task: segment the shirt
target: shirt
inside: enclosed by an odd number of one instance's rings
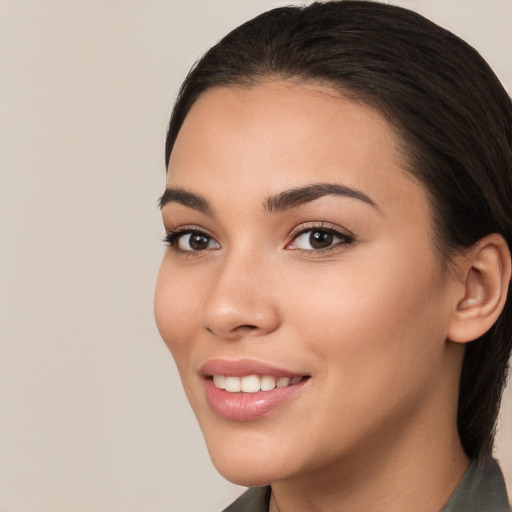
[[[512,512],[509,505],[505,485],[501,471],[495,460],[488,455],[472,462],[451,496],[440,512]],[[223,512],[268,512],[271,492],[270,486],[248,489],[242,496],[224,510]]]

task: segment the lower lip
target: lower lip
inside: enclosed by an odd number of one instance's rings
[[[269,391],[260,391],[255,393],[231,392],[215,387],[211,379],[205,380],[207,402],[215,414],[220,417],[232,421],[248,421],[255,420],[269,413],[276,408],[296,397],[309,379],[305,379],[297,384],[281,388],[277,387]]]

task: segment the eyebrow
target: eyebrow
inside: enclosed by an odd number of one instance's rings
[[[378,206],[368,195],[357,189],[339,184],[323,183],[319,183],[306,186],[290,189],[269,197],[264,201],[264,207],[269,213],[280,212],[297,207],[325,196],[332,195],[344,196],[360,200],[379,210]],[[207,215],[212,216],[214,212],[213,208],[208,200],[200,195],[186,190],[180,187],[168,187],[158,200],[158,205],[160,209],[170,203],[175,203],[183,205],[196,210]]]
[[[175,203],[183,205],[196,210],[209,216],[213,215],[213,208],[207,199],[200,195],[186,190],[180,187],[168,187],[158,200],[158,205],[161,210],[166,205],[170,203]]]
[[[317,183],[284,191],[267,199],[264,204],[265,208],[268,212],[279,212],[297,207],[325,196],[332,195],[343,196],[357,199],[366,203],[379,210],[378,205],[367,195],[361,191],[347,186],[337,184],[325,183]]]

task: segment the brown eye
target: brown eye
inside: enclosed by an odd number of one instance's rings
[[[340,245],[345,245],[353,242],[354,240],[351,236],[344,234],[333,229],[317,228],[304,230],[296,235],[291,244],[287,246],[287,249],[309,251],[311,252],[332,249]]]
[[[190,230],[184,231],[175,231],[168,234],[164,240],[170,247],[179,252],[197,252],[212,249],[219,249],[221,245],[209,235],[203,232]]]
[[[193,233],[180,237],[179,246],[180,250],[189,250],[198,251],[202,250],[207,249],[210,242],[211,238],[203,234],[199,233]]]
[[[331,246],[333,242],[334,236],[333,234],[325,231],[311,231],[309,237],[309,243],[313,249],[320,249],[325,248]]]

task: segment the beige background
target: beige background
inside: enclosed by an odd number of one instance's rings
[[[0,512],[190,512],[218,510],[241,491],[218,476],[209,462],[200,433],[184,399],[173,363],[154,326],[152,310],[153,285],[163,247],[156,199],[164,187],[163,143],[167,120],[178,85],[196,57],[232,27],[267,8],[294,2],[266,0],[86,0],[0,0]],[[512,88],[512,0],[402,0],[402,4],[423,12],[472,42],[490,62],[511,92]],[[502,429],[497,452],[512,484],[512,397],[510,391],[502,415]]]

